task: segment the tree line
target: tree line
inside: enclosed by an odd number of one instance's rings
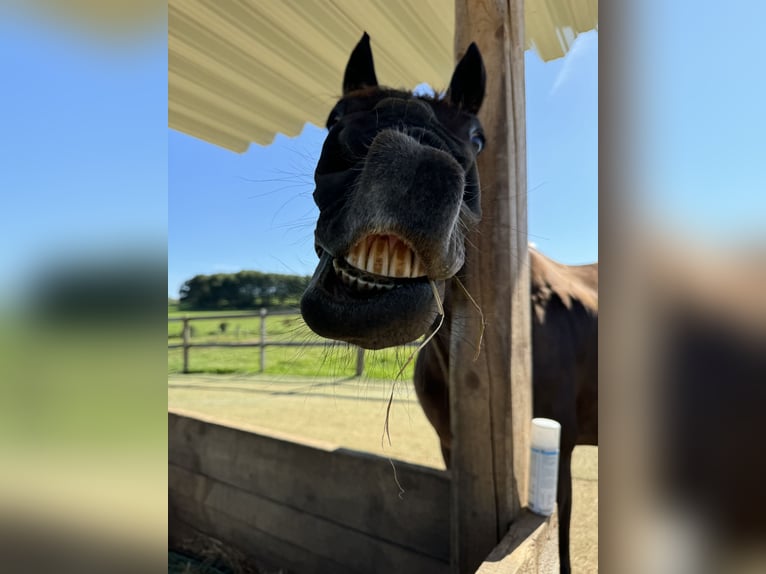
[[[242,309],[279,306],[298,303],[310,280],[310,276],[287,275],[252,271],[241,271],[237,273],[221,273],[210,275],[198,275],[184,282],[180,289],[179,306],[183,309]]]

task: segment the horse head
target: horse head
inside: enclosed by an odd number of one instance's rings
[[[415,340],[429,330],[438,317],[438,305],[433,290],[434,286],[444,297],[445,283],[462,269],[465,256],[465,236],[480,220],[480,187],[476,160],[484,145],[484,135],[477,117],[485,92],[485,69],[478,48],[472,43],[456,67],[446,93],[441,96],[423,96],[378,85],[369,38],[366,32],[351,54],[344,75],[342,96],[330,113],[327,122],[328,133],[315,172],[314,199],[320,211],[315,231],[315,248],[320,261],[300,304],[303,317],[310,328],[320,335],[374,350]]]

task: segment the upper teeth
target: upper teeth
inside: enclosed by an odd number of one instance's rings
[[[420,259],[408,245],[394,235],[368,235],[363,238],[352,247],[345,259],[352,266],[358,269],[381,276],[400,278],[411,278],[425,275]]]

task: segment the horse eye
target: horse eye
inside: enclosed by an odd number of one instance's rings
[[[326,127],[329,131],[334,125],[338,123],[342,116],[342,111],[340,108],[341,106],[339,105],[331,111],[328,118],[326,123]]]
[[[337,112],[332,112],[328,118],[327,123],[326,121],[326,126],[328,130],[332,128],[340,119],[340,114]]]
[[[470,141],[474,148],[476,154],[480,153],[483,149],[485,144],[485,140],[484,135],[480,132],[476,131],[471,134]]]

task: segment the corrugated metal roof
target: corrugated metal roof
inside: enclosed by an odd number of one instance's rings
[[[453,69],[454,0],[170,0],[168,4],[168,111],[169,127],[237,152],[245,152],[251,142],[269,145],[277,132],[292,136],[298,135],[307,121],[322,127],[340,92],[342,74],[350,52],[365,29],[371,36],[378,78],[388,86],[411,88],[424,81],[438,89],[447,86]],[[598,27],[598,0],[525,0],[527,46],[535,49],[545,61],[563,56],[578,34]]]

